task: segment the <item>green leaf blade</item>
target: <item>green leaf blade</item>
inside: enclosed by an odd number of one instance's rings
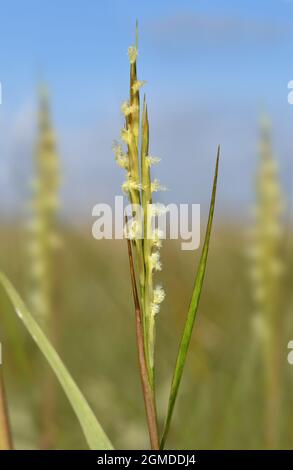
[[[57,353],[28,310],[18,293],[5,275],[0,272],[0,283],[13,306],[17,315],[22,321],[27,330],[47,360],[65,393],[75,413],[80,424],[87,442],[91,450],[109,450],[113,449],[112,445],[95,416],[88,403],[68,371]]]
[[[215,206],[217,185],[220,151],[220,147],[218,147],[215,171],[208,219],[204,243],[196,276],[191,300],[180,344],[173,376],[169,398],[167,414],[160,449],[164,448],[169,429],[178,392],[181,381],[188,350],[200,299],[206,269],[209,247],[211,233]]]

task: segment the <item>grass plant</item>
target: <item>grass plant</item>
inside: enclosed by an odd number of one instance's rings
[[[125,118],[125,124],[121,132],[122,144],[114,144],[116,162],[126,171],[126,180],[121,187],[129,199],[132,209],[130,220],[126,219],[125,234],[127,242],[133,297],[135,309],[136,337],[142,386],[151,448],[156,450],[164,448],[170,427],[172,416],[182,377],[203,285],[207,262],[215,204],[220,152],[218,148],[209,213],[203,246],[194,283],[191,299],[180,343],[171,385],[164,429],[160,432],[157,416],[155,349],[156,322],[165,293],[161,285],[156,283],[156,273],[162,269],[160,250],[162,242],[160,232],[153,228],[152,220],[164,210],[164,205],[157,203],[153,204],[153,194],[165,189],[158,180],[151,175],[151,167],[159,162],[158,158],[151,155],[149,151],[149,140],[150,136],[148,110],[145,96],[141,105],[140,91],[145,82],[138,80],[137,73],[138,39],[136,30],[136,44],[128,49],[130,65],[130,79],[129,100],[122,104],[122,112]],[[85,398],[67,370],[49,338],[50,334],[48,326],[53,309],[52,304],[52,269],[53,247],[56,241],[54,228],[56,215],[58,179],[54,141],[48,118],[47,100],[43,99],[41,104],[40,123],[40,137],[37,158],[37,178],[35,182],[35,218],[32,225],[33,233],[31,248],[32,254],[30,266],[34,274],[36,298],[30,299],[31,310],[26,307],[19,294],[5,275],[0,273],[0,286],[13,307],[14,311],[46,359],[64,391],[78,419],[90,449],[113,449],[112,443],[97,420]],[[133,218],[138,207],[144,209],[144,218],[142,226]],[[1,445],[8,445],[7,435],[0,435]]]
[[[165,292],[161,285],[154,285],[155,272],[163,270],[160,258],[160,250],[162,243],[162,234],[154,226],[153,219],[166,210],[163,204],[153,202],[153,194],[165,189],[157,178],[152,179],[150,168],[161,160],[157,157],[150,154],[149,148],[150,133],[147,103],[145,95],[141,106],[140,90],[146,82],[138,79],[137,72],[138,42],[138,29],[136,29],[136,44],[128,48],[128,53],[130,64],[130,80],[129,99],[122,104],[121,110],[125,118],[125,125],[121,132],[122,143],[115,143],[114,148],[115,158],[119,166],[126,171],[126,179],[121,188],[127,196],[133,208],[131,221],[127,221],[126,229],[134,300],[136,314],[139,318],[139,332],[137,336],[141,374],[147,414],[151,445],[153,449],[163,448],[167,437],[185,363],[203,284],[207,260],[215,203],[220,149],[218,148],[217,160],[208,221],[205,239],[186,322],[180,345],[172,382],[165,426],[162,437],[160,442],[156,412],[155,369],[155,345],[156,319],[159,313],[161,304],[165,297]],[[143,210],[143,225],[136,217],[139,207]],[[147,375],[147,382],[144,376],[144,370]],[[135,262],[133,262],[132,250],[134,254]]]

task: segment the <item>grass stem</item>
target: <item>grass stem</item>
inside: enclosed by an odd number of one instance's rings
[[[136,334],[138,353],[140,372],[143,393],[146,413],[149,433],[151,446],[152,450],[159,450],[159,442],[157,420],[155,400],[154,394],[149,381],[144,345],[144,339],[142,323],[142,317],[136,283],[133,258],[131,245],[131,241],[127,239],[129,261],[130,267],[131,280],[133,295],[135,310],[136,330]]]

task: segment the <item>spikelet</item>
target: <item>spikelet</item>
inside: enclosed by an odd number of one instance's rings
[[[114,148],[115,158],[119,166],[126,170],[126,179],[122,186],[122,190],[127,196],[131,204],[141,205],[143,212],[143,239],[136,237],[140,230],[136,222],[128,225],[126,236],[131,239],[135,250],[135,256],[139,274],[140,300],[143,318],[143,324],[146,358],[148,366],[150,384],[153,385],[154,377],[153,367],[154,363],[155,317],[159,313],[161,303],[166,295],[161,287],[154,288],[153,284],[155,272],[162,269],[159,250],[162,244],[162,235],[159,230],[153,230],[153,218],[164,213],[164,206],[160,204],[152,204],[152,193],[165,189],[156,178],[151,181],[150,167],[158,163],[160,159],[149,154],[149,126],[147,106],[145,98],[141,110],[140,101],[140,89],[146,82],[137,79],[137,66],[138,46],[136,38],[136,45],[129,48],[128,53],[130,64],[130,86],[129,99],[122,103],[121,110],[126,122],[121,132],[122,144],[116,144]],[[127,146],[123,151],[123,144]]]
[[[28,264],[30,268],[30,274],[28,294],[28,300],[32,310],[35,315],[42,324],[46,326],[52,311],[53,281],[53,267],[52,258],[54,253],[59,246],[60,242],[56,228],[56,216],[59,205],[58,190],[60,182],[59,179],[59,168],[58,159],[55,146],[55,137],[50,122],[48,97],[47,90],[42,86],[40,93],[38,137],[36,146],[34,159],[35,175],[32,185],[33,194],[31,204],[32,212],[31,219],[28,225],[28,241],[27,245],[28,257]]]
[[[279,344],[281,332],[282,314],[280,307],[280,289],[283,266],[281,254],[282,237],[283,233],[282,218],[284,207],[284,202],[279,179],[277,163],[273,157],[270,138],[270,126],[267,118],[263,117],[261,123],[260,162],[256,182],[256,206],[253,211],[255,220],[254,226],[251,231],[250,240],[250,250],[251,268],[250,272],[253,296],[256,310],[253,320],[254,331],[258,338],[262,347],[264,370],[267,387],[267,416],[265,426],[267,435],[266,442],[268,448],[276,444],[276,440],[278,424],[277,414],[279,405],[279,360],[278,356],[280,348]]]

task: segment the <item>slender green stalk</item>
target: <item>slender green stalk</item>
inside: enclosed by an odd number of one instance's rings
[[[160,448],[163,449],[166,441],[170,426],[176,400],[183,373],[192,333],[195,319],[199,304],[206,269],[212,225],[215,205],[217,184],[220,150],[219,146],[217,157],[215,173],[209,214],[205,238],[204,244],[195,281],[192,297],[180,345],[173,376],[171,388],[168,405],[167,415],[161,442]]]
[[[146,359],[144,345],[143,327],[142,320],[142,316],[137,289],[135,278],[135,273],[132,252],[130,239],[127,240],[129,258],[131,279],[135,310],[136,326],[136,333],[138,353],[141,380],[146,412],[151,448],[155,450],[159,450],[159,442],[157,420],[155,400],[154,393],[148,379],[148,372]]]

